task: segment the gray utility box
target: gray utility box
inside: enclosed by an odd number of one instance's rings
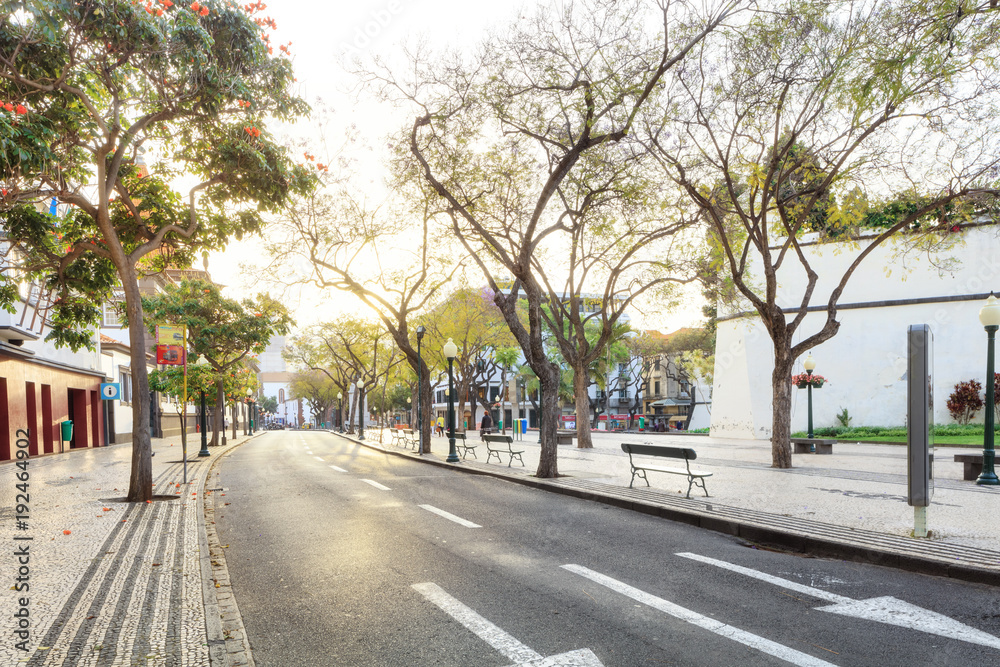
[[[909,325],[907,340],[908,364],[907,382],[908,386],[908,411],[907,424],[908,456],[908,504],[915,507],[928,507],[933,493],[933,455],[933,335],[928,324]]]

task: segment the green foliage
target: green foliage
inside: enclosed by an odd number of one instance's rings
[[[164,369],[157,369],[149,373],[150,390],[177,397],[179,404],[185,393],[185,379],[188,404],[194,404],[200,401],[200,393],[205,391],[208,404],[215,404],[215,387],[218,375],[209,367],[192,364],[188,365],[186,375],[183,366],[170,366]]]
[[[836,415],[836,420],[840,423],[842,427],[846,428],[850,427],[850,424],[853,418],[850,416],[847,408],[842,407],[841,412]]]
[[[76,348],[90,342],[83,329],[100,321],[97,305],[106,300],[117,275],[127,289],[135,280],[131,270],[146,256],[142,271],[188,266],[197,252],[261,230],[261,212],[279,209],[290,192],[308,189],[314,180],[306,168],[295,165],[267,133],[266,122],[272,118],[285,120],[307,112],[306,104],[290,93],[293,77],[289,58],[270,56],[265,23],[250,15],[258,9],[228,1],[212,3],[210,9],[197,13],[184,3],[149,6],[127,0],[37,0],[15,3],[18,10],[0,13],[0,105],[0,223],[15,251],[10,255],[20,273],[5,272],[0,284],[0,305],[8,308],[17,297],[12,281],[34,281],[59,295],[50,314],[54,342]],[[186,198],[172,188],[177,170],[199,183]],[[162,162],[148,172],[138,164],[145,148]],[[45,214],[53,197],[67,213],[56,219]]]
[[[287,334],[292,323],[291,317],[284,305],[263,294],[252,300],[246,298],[241,302],[223,297],[215,284],[201,280],[185,280],[178,286],[168,285],[162,294],[143,299],[143,307],[150,332],[154,332],[157,324],[186,325],[188,332],[188,345],[191,361],[203,354],[216,370],[221,371],[241,363],[247,356],[263,352],[273,336]]]

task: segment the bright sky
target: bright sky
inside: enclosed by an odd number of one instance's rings
[[[318,3],[308,0],[272,0],[261,15],[273,17],[278,25],[271,38],[272,44],[287,44],[290,40],[296,76],[300,85],[299,94],[312,104],[318,97],[335,111],[336,133],[355,124],[372,146],[380,146],[378,138],[396,129],[401,119],[390,111],[370,104],[357,105],[350,92],[355,80],[344,69],[344,55],[365,57],[376,53],[391,60],[400,53],[400,44],[423,38],[436,47],[472,48],[492,26],[504,24],[517,15],[522,3],[504,2],[483,3],[466,0],[358,0],[354,2]],[[267,263],[259,249],[260,240],[252,240],[232,245],[227,251],[211,255],[209,268],[214,280],[229,287],[230,296],[242,296],[261,289],[247,290],[249,277],[261,273],[251,269]],[[295,310],[299,326],[330,318],[340,311],[356,308],[354,298],[334,293],[320,294],[307,289],[299,298],[290,297],[289,307]],[[665,320],[661,313],[633,314],[633,324],[640,328],[655,328],[665,332],[700,321],[700,305],[693,305],[689,310]],[[372,175],[358,175],[377,190]],[[339,137],[329,136],[328,140],[334,144]]]

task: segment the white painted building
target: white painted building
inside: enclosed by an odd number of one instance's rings
[[[934,423],[952,423],[946,404],[957,382],[973,379],[985,383],[987,337],[977,315],[991,289],[1000,292],[1000,228],[993,224],[964,229],[951,235],[957,245],[934,255],[914,250],[906,254],[897,242],[875,249],[852,278],[839,301],[840,331],[835,337],[810,351],[816,362],[815,374],[827,377],[827,385],[813,392],[814,428],[838,425],[836,414],[846,407],[856,426],[901,426],[906,420],[907,327],[913,324],[929,324],[934,335]],[[720,312],[716,351],[711,432],[713,436],[768,439],[771,434],[771,374],[773,367],[773,345],[758,316],[728,317]],[[859,250],[831,243],[807,245],[804,249],[820,277],[811,304],[823,304]],[[800,264],[790,260],[780,273],[779,306],[792,309],[798,305],[805,282]],[[807,429],[807,390],[793,389],[792,431]],[[796,342],[816,332],[826,319],[823,305],[808,313],[796,334]],[[802,373],[802,357],[796,361],[795,373]]]

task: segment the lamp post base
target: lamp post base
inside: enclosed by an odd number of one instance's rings
[[[976,480],[976,485],[981,485],[1000,486],[1000,480],[996,474],[994,469],[995,455],[995,451],[991,449],[983,451],[983,465],[982,470],[979,476]]]

